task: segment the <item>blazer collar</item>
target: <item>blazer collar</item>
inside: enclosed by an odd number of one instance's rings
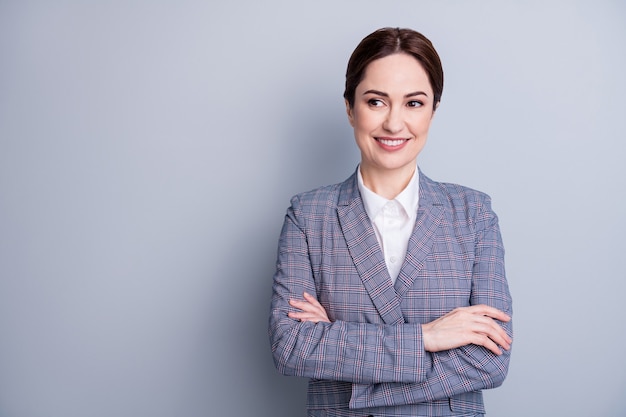
[[[341,185],[337,208],[339,222],[351,256],[364,286],[383,321],[387,324],[399,324],[404,322],[400,306],[400,299],[394,288],[384,260],[383,255],[370,220],[365,210],[358,186],[356,171],[352,176]]]
[[[419,182],[419,205],[427,206],[433,204],[436,206],[443,206],[445,202],[442,198],[442,194],[437,182],[433,181],[424,174],[418,166]],[[357,171],[355,170],[353,174],[345,181],[341,184],[340,189],[338,203],[339,206],[350,206],[354,200],[361,200],[361,196],[358,188]]]
[[[420,169],[419,174],[420,187],[419,204],[415,227],[409,240],[407,254],[394,288],[387,270],[383,255],[370,220],[366,212],[359,192],[356,172],[341,185],[338,202],[338,218],[353,261],[365,287],[384,322],[388,324],[399,324],[405,321],[400,307],[401,299],[424,266],[424,262],[432,247],[432,239],[443,217],[443,202],[441,202],[441,193],[437,191],[437,184],[424,175]]]
[[[427,177],[420,171],[420,175],[419,204],[414,229],[409,239],[406,256],[402,267],[395,284],[395,289],[401,298],[413,284],[416,278],[424,267],[426,258],[431,252],[435,234],[440,233],[440,225],[443,219],[444,215],[445,200],[438,184]]]

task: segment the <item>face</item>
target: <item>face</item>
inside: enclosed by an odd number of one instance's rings
[[[406,173],[407,178],[414,172],[418,155],[425,145],[430,125],[434,114],[433,105],[433,91],[426,72],[415,58],[407,54],[398,53],[372,61],[365,70],[364,78],[356,88],[353,108],[346,102],[348,117],[354,131],[356,142],[361,152],[361,172],[365,175],[384,175],[391,172]]]

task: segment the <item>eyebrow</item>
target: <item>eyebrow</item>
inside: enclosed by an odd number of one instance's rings
[[[390,97],[387,93],[376,90],[371,89],[364,92],[363,95],[369,94],[373,94],[385,97]],[[412,97],[420,95],[428,96],[425,92],[421,91],[417,91],[415,92],[409,93],[404,96],[406,98]]]

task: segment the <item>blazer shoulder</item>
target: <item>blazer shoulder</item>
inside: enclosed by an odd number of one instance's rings
[[[454,205],[460,205],[483,204],[491,201],[490,197],[487,193],[465,186],[453,183],[438,182],[438,184],[441,191],[449,202]]]
[[[330,185],[322,186],[315,189],[297,194],[291,198],[291,209],[305,214],[309,213],[313,214],[325,212],[335,211],[339,205],[343,205],[355,198],[359,196],[357,185],[356,174],[354,174],[342,182]]]
[[[425,178],[424,185],[426,199],[431,199],[434,204],[441,205],[456,218],[460,217],[465,218],[471,222],[472,220],[482,216],[486,213],[492,213],[491,202],[490,196],[486,193],[469,187],[454,183],[442,182],[435,181]]]
[[[330,223],[334,223],[337,215],[337,209],[341,195],[342,183],[329,185],[316,188],[312,190],[297,194],[291,198],[291,204],[287,211],[287,215],[293,219],[291,220],[302,228],[310,231],[322,229]]]
[[[342,184],[334,184],[320,187],[294,195],[291,199],[291,204],[295,209],[296,207],[304,211],[314,210],[315,208],[330,207],[336,207],[339,195],[340,185]]]

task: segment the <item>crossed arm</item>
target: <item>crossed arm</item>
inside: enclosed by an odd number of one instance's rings
[[[510,350],[512,339],[496,321],[506,322],[510,321],[510,317],[498,309],[485,305],[476,305],[472,306],[456,308],[445,315],[431,322],[422,325],[422,331],[424,347],[427,352],[438,352],[472,344],[485,347],[496,355],[502,355],[502,349]],[[288,317],[305,322],[324,322],[331,323],[323,306],[310,294],[304,292],[302,300],[294,299],[290,300],[290,305],[300,311],[288,313]]]

